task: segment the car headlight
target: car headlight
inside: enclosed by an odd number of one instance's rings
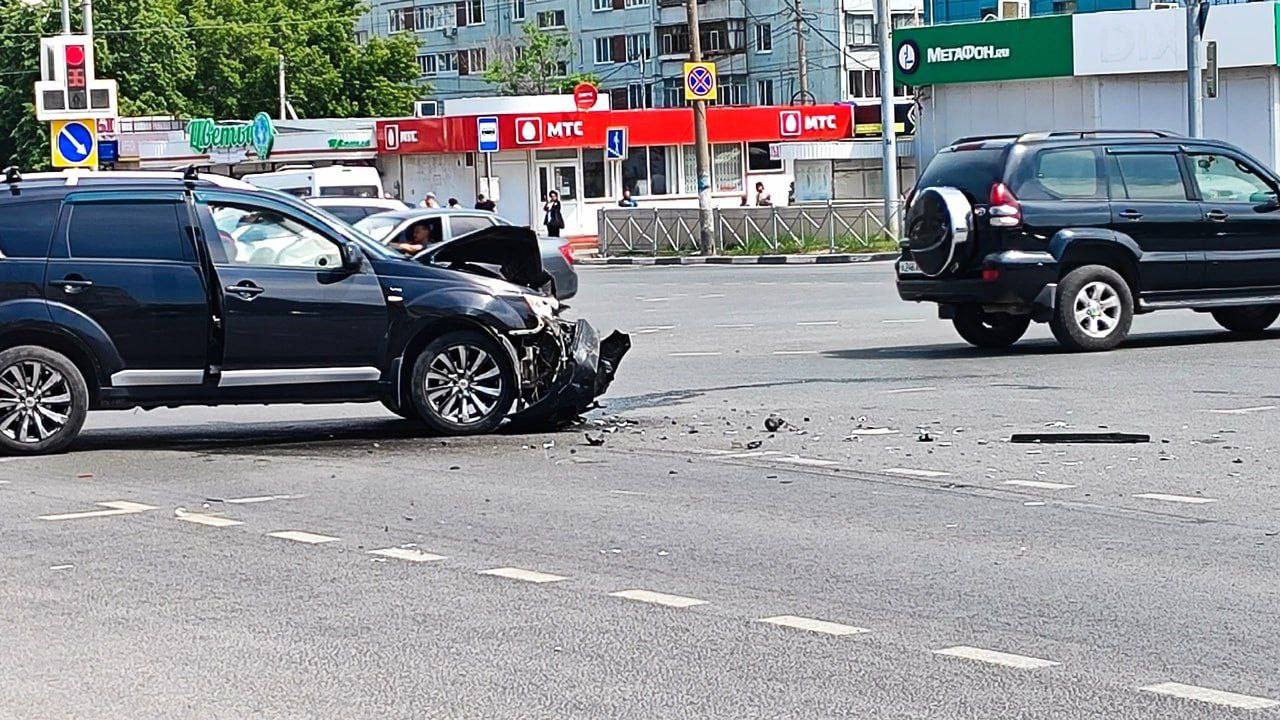
[[[559,303],[555,298],[540,295],[524,294],[522,298],[531,311],[537,316],[548,320],[553,319],[559,308]]]

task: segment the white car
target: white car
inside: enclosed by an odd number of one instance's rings
[[[307,203],[320,208],[349,224],[353,225],[368,216],[387,212],[402,211],[408,209],[407,204],[395,199],[372,198],[325,197],[304,198]]]

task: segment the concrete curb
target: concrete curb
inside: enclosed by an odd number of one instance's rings
[[[894,260],[900,257],[899,253],[884,252],[882,253],[856,253],[812,255],[709,256],[677,256],[655,257],[631,256],[605,257],[584,257],[575,259],[575,265],[592,266],[671,266],[710,265],[783,265],[844,264]]]

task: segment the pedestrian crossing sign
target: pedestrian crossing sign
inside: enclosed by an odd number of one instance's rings
[[[83,167],[95,168],[98,166],[98,151],[96,139],[96,121],[91,120],[51,120],[51,154],[52,166],[60,168]]]

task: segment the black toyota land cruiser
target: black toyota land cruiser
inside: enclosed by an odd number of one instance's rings
[[[981,348],[1009,347],[1023,335],[1031,321],[1048,322],[1060,343],[1073,350],[1107,350],[1127,337],[1134,314],[1180,307],[1209,313],[1227,330],[1259,334],[1280,316],[1280,178],[1244,152],[1224,142],[1187,138],[1160,131],[1083,131],[962,138],[943,150],[929,163],[908,200],[902,255],[897,267],[899,295],[905,300],[937,302],[941,318],[951,319],[962,338]]]
[[[413,259],[392,251],[327,214],[289,196],[218,176],[169,173],[98,173],[23,177],[9,167],[0,192],[0,450],[30,454],[62,450],[77,436],[88,410],[235,403],[375,401],[440,433],[465,434],[491,431],[507,419],[544,424],[577,415],[605,390],[630,342],[620,333],[601,340],[588,322],[564,320],[541,263],[537,236],[530,228],[491,227],[436,246]]]

